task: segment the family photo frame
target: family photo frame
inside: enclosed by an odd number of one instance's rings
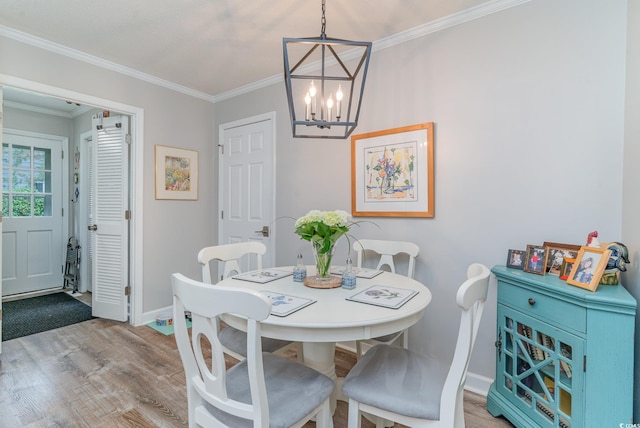
[[[155,145],[155,199],[178,200],[198,200],[198,152],[196,151],[159,145]]]
[[[434,172],[434,122],[420,124],[351,136],[352,180],[352,213],[354,217],[362,216],[395,217],[435,217]]]
[[[523,270],[525,262],[526,253],[522,250],[509,249],[507,259],[506,266],[509,268]]]
[[[579,287],[594,291],[596,290],[608,261],[611,254],[611,250],[603,248],[582,246],[579,251],[570,273],[567,279],[567,283]]]
[[[543,246],[527,245],[525,260],[525,264],[523,270],[526,272],[542,275],[546,275],[546,270],[548,254],[548,248]]]
[[[543,246],[548,248],[547,271],[550,274],[561,276],[563,274],[562,269],[565,258],[575,259],[581,247],[580,245],[567,244],[550,242],[544,242]]]

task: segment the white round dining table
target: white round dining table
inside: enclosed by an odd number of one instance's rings
[[[368,339],[404,330],[418,322],[433,297],[428,288],[420,282],[402,275],[384,272],[372,278],[357,278],[357,284],[355,289],[332,288],[326,289],[308,287],[299,282],[294,282],[292,274],[266,283],[258,283],[230,277],[218,283],[218,285],[239,287],[259,291],[264,291],[315,300],[316,302],[284,317],[272,315],[261,322],[261,332],[263,336],[279,339],[302,342],[303,346],[304,363],[337,381],[334,359],[336,342],[351,341]],[[416,295],[396,309],[347,300],[350,297],[374,285],[379,285],[409,290],[417,291]],[[246,332],[246,321],[240,317],[226,315],[221,318],[225,323]],[[276,269],[291,272],[293,267],[277,267]],[[314,274],[314,267],[306,266],[310,276]],[[341,382],[337,382],[336,396],[340,395],[339,387]]]

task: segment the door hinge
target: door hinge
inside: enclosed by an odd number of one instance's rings
[[[131,212],[130,210],[126,210],[124,214],[125,220],[130,220],[131,218]]]
[[[61,159],[64,159],[64,151],[61,151]]]
[[[130,286],[128,286],[130,285],[126,286],[124,292],[125,296],[129,296],[130,294]]]
[[[586,372],[587,364],[587,357],[585,354],[583,357],[583,371]]]
[[[220,144],[218,144],[218,147],[220,148],[220,152],[223,156],[224,154],[224,145]]]
[[[224,212],[225,211],[221,210],[220,218],[223,219],[224,219]]]
[[[125,137],[125,143],[130,144],[131,144],[131,136],[130,134],[126,134]]]
[[[64,217],[64,207],[63,209],[62,207],[61,212],[62,217]]]

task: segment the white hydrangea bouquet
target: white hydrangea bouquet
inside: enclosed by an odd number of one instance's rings
[[[335,244],[344,235],[349,232],[350,228],[353,224],[351,215],[345,211],[340,210],[330,211],[325,211],[313,210],[296,220],[295,227],[295,232],[303,239],[311,242],[313,246],[316,259],[316,266],[317,270],[316,275],[319,278],[328,278]]]

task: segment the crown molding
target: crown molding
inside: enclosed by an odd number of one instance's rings
[[[210,95],[136,70],[41,38],[0,25],[0,35],[27,44],[128,76],[159,86],[214,103],[282,82],[283,78],[281,73],[217,95]],[[374,52],[400,44],[455,26],[510,8],[518,6],[532,0],[493,0],[460,12],[423,24],[380,40],[373,42],[372,52]],[[349,51],[344,53],[349,56]]]
[[[0,25],[0,35],[26,44],[68,57],[112,71],[169,89],[191,96],[211,102],[213,102],[213,96],[157,77],[83,52],[22,32]]]

